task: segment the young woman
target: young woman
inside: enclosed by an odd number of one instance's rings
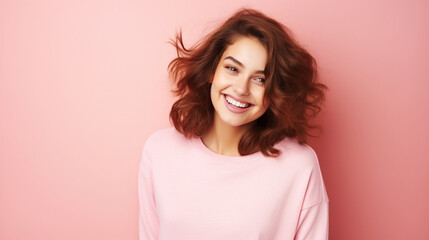
[[[175,128],[161,130],[151,135],[147,141],[143,150],[139,174],[140,240],[152,239],[173,240],[245,240],[328,239],[328,199],[316,155],[312,149],[305,144],[310,128],[309,120],[319,112],[324,96],[325,85],[317,82],[315,59],[292,38],[286,27],[257,11],[245,9],[235,14],[205,38],[200,44],[188,49],[184,46],[180,32],[173,42],[179,56],[170,63],[169,70],[175,82],[178,99],[171,108],[170,117]]]

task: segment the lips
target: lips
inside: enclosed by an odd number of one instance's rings
[[[240,101],[228,95],[225,95],[225,98],[228,103],[236,107],[241,108],[246,108],[250,106],[252,104],[242,101]]]
[[[252,104],[238,99],[226,94],[222,94],[222,98],[224,99],[225,104],[228,109],[229,110],[234,113],[243,113],[250,109],[249,108],[253,106]]]

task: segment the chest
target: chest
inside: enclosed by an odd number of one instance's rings
[[[226,239],[226,236],[238,239],[259,239],[260,235],[272,231],[273,226],[286,205],[294,204],[288,200],[293,192],[293,174],[284,171],[275,164],[269,164],[259,161],[246,164],[225,164],[200,161],[191,161],[179,158],[174,161],[159,167],[154,173],[154,190],[161,228],[169,229],[169,232],[199,234],[198,238],[205,239],[209,236],[219,239]]]

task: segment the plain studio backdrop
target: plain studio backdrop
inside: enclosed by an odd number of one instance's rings
[[[183,1],[151,0],[88,0],[84,1],[64,0],[0,0],[0,239],[5,240],[138,239],[137,171],[142,147],[149,133],[170,126],[168,116],[170,107],[174,99],[170,92],[171,83],[168,79],[167,65],[175,57],[175,49],[166,42],[182,27],[186,46],[190,46],[241,7],[250,7],[260,10],[291,28],[297,38],[318,60],[321,79],[329,87],[325,108],[316,121],[324,126],[323,136],[309,140],[317,152],[330,201],[330,240],[429,239],[429,126],[429,39],[429,2],[424,0],[405,1],[369,0],[344,1],[324,0]]]

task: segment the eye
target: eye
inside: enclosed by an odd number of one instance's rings
[[[256,77],[258,78],[255,78],[255,82],[256,81],[259,83],[263,84],[265,81],[265,79],[260,77]]]
[[[226,68],[234,72],[238,72],[238,70],[234,67],[230,66],[226,66]]]

